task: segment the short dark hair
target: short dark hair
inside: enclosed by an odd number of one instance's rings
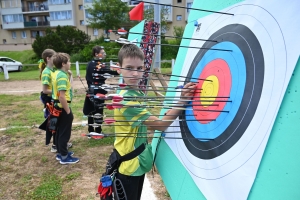
[[[65,53],[56,53],[53,57],[53,64],[54,64],[56,68],[61,69],[62,67],[63,62],[65,64],[69,61],[70,57],[69,54]]]
[[[92,50],[92,55],[94,58],[95,54],[99,54],[101,50],[104,50],[104,47],[102,46],[97,46],[99,45],[95,46],[94,46]]]
[[[124,44],[120,50],[118,54],[118,61],[121,67],[124,59],[129,57],[132,58],[138,58],[144,61],[145,57],[143,52],[139,47],[134,44]]]

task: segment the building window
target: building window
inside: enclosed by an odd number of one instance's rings
[[[22,14],[14,14],[12,15],[3,15],[3,22],[6,23],[11,23],[22,22],[24,21],[23,16]]]
[[[94,36],[98,36],[98,29],[94,28],[93,30],[93,34]]]
[[[187,3],[187,13],[191,12],[190,11],[189,7],[190,8],[191,8],[193,3]]]
[[[177,0],[177,3],[182,3],[182,0]]]
[[[50,21],[61,20],[72,19],[72,11],[59,11],[55,12],[50,12]]]
[[[16,32],[14,30],[12,33],[12,38],[15,39],[16,39]]]
[[[17,1],[19,0],[9,0],[11,1],[6,0],[4,1],[2,1],[0,2],[1,6],[0,7],[3,8],[15,8],[21,6],[19,4],[21,3]]]
[[[92,0],[86,0],[83,2],[88,3],[92,3],[94,1]]]
[[[50,5],[51,3],[52,5],[55,4],[53,5],[58,4],[68,4],[72,2],[72,0],[48,0]]]
[[[26,31],[21,31],[21,37],[23,38],[27,38],[27,36]]]
[[[31,32],[31,36],[32,38],[36,38],[38,34],[40,37],[41,35],[41,37],[45,35],[45,31],[38,31],[32,30]]]
[[[85,24],[84,20],[80,20],[80,25],[85,25]]]
[[[176,18],[177,21],[181,21],[182,19],[182,15],[177,15]]]
[[[83,5],[79,5],[78,8],[79,6],[79,10],[83,10]]]

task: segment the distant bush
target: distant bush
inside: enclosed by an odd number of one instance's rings
[[[41,37],[42,36],[37,35],[36,40],[33,42],[32,47],[37,56],[40,57],[43,51],[48,48],[55,50],[57,52],[62,52],[70,54],[77,53],[82,49],[90,42],[90,36],[84,32],[76,28],[75,28],[68,26],[58,26],[55,31],[51,30],[50,28],[46,29],[46,35]]]

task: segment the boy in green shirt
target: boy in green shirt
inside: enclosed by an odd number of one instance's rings
[[[114,110],[115,120],[115,134],[119,136],[115,138],[114,146],[115,148],[121,156],[123,156],[131,152],[144,143],[147,143],[147,138],[138,136],[146,136],[147,134],[147,127],[156,130],[164,131],[178,116],[183,111],[176,109],[170,109],[161,120],[153,115],[146,109],[142,107],[128,107],[128,105],[142,105],[143,102],[136,100],[128,100],[122,102],[125,106]],[[140,199],[145,175],[151,169],[153,160],[152,150],[150,145],[147,145],[144,151],[136,157],[130,160],[122,162],[118,169],[118,172],[116,176],[122,182],[128,199],[132,200],[136,200]],[[120,67],[119,71],[123,76],[124,81],[128,86],[123,90],[121,90],[119,94],[127,97],[130,96],[136,97],[140,96],[144,96],[144,94],[139,88],[139,82],[143,75],[144,69],[144,54],[140,48],[133,44],[126,44],[119,50],[118,59]],[[185,90],[182,90],[181,96],[185,100],[189,99],[185,97],[193,96],[197,85],[193,83],[189,83],[184,86]],[[137,136],[137,137],[119,137],[125,132],[126,132],[125,136]],[[179,101],[177,105],[184,105],[185,101]],[[131,122],[123,122],[127,120]]]
[[[70,55],[63,53],[58,53],[53,56],[53,63],[57,69],[53,74],[52,79],[52,98],[54,101],[54,106],[58,109],[62,111],[58,119],[58,123],[56,135],[57,153],[56,159],[60,161],[60,164],[73,164],[79,162],[79,158],[72,157],[73,152],[68,152],[67,144],[71,136],[71,131],[73,119],[74,118],[71,109],[69,105],[72,100],[73,94],[68,74],[68,70],[70,70]]]

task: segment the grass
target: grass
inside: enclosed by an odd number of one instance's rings
[[[25,50],[23,51],[2,51],[0,52],[0,56],[7,57],[9,57],[13,59],[23,63],[24,64],[32,64],[36,62],[36,56],[33,50]]]
[[[44,174],[42,178],[42,180],[39,186],[35,188],[33,192],[26,198],[31,199],[56,199],[61,195],[62,191],[62,179],[56,175],[52,174],[53,175]]]
[[[0,81],[16,81],[33,80],[39,80],[39,77],[40,73],[38,68],[36,68],[36,70],[25,71],[17,72],[9,72],[9,79],[7,80],[5,80],[4,73],[0,73]],[[80,75],[81,77],[85,77],[86,70],[85,69],[81,69],[80,71]],[[75,67],[72,66],[72,72],[75,77],[76,75],[76,71]]]

